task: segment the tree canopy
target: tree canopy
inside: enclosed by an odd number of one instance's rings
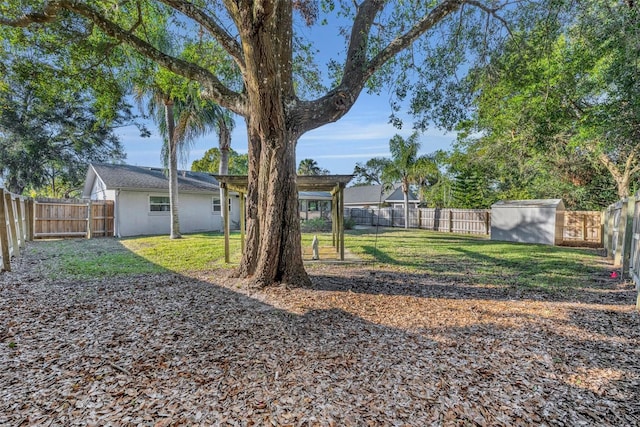
[[[46,25],[58,34],[61,28],[75,27],[88,38],[109,46],[125,46],[118,58],[129,64],[140,58],[200,84],[203,96],[245,118],[248,138],[247,242],[237,274],[259,286],[281,281],[293,284],[308,284],[309,280],[303,268],[296,184],[295,149],[300,136],[311,130],[340,119],[349,111],[362,91],[390,87],[396,101],[408,98],[426,108],[422,111],[446,113],[454,109],[433,108],[460,79],[457,72],[483,59],[506,35],[505,24],[547,1],[497,2],[493,0],[454,0],[391,2],[364,0],[357,4],[346,0],[298,1],[258,0],[194,2],[183,0],[124,0],[115,5],[110,1],[100,0],[89,3],[70,0],[40,1],[28,6],[16,0],[0,6],[0,24],[20,29],[22,35]],[[306,38],[305,26],[323,25],[331,21],[344,36],[345,54],[332,54],[325,75],[312,59],[319,47]],[[171,49],[165,49],[167,35],[172,38]],[[421,117],[425,124],[432,114]]]
[[[120,142],[114,131],[115,127],[130,123],[133,117],[129,107],[121,100],[113,106],[115,115],[101,116],[95,91],[76,82],[69,82],[69,76],[46,64],[15,57],[3,64],[2,84],[0,90],[0,173],[8,190],[20,194],[28,190],[36,194],[54,197],[66,197],[77,195],[85,176],[88,163],[120,161],[126,157]]]
[[[214,174],[219,173],[219,167],[221,159],[221,151],[217,146],[206,151],[201,159],[198,159],[192,162],[191,171],[208,172]],[[246,175],[248,172],[248,158],[247,154],[238,154],[234,149],[229,149],[228,166],[228,175]]]
[[[600,208],[618,198],[625,197],[637,187],[640,169],[639,155],[640,123],[640,65],[634,60],[640,53],[640,30],[639,7],[631,2],[611,1],[586,1],[549,15],[538,17],[531,26],[515,33],[503,50],[497,51],[485,66],[474,70],[475,94],[471,119],[463,124],[458,150],[463,153],[466,165],[458,163],[465,174],[481,176],[490,169],[492,174],[484,176],[494,181],[493,190],[505,197],[562,197],[567,205],[574,208]]]

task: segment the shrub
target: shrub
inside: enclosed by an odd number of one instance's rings
[[[331,222],[323,218],[315,218],[301,222],[301,230],[304,232],[312,232],[331,231]]]

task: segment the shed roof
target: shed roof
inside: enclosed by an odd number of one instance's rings
[[[562,199],[531,199],[529,200],[505,200],[499,201],[495,203],[490,207],[495,208],[523,208],[527,207],[532,208],[549,208],[564,209],[564,205]]]
[[[93,182],[93,177],[99,177],[105,185],[107,189],[117,189],[168,190],[169,184],[168,178],[165,174],[163,168],[144,167],[122,164],[91,164],[88,169],[84,192],[85,194],[90,193]],[[178,178],[178,190],[185,192],[211,192],[219,190],[219,185],[217,181],[211,174],[202,172],[179,171]]]

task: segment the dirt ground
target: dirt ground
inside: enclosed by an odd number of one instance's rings
[[[377,426],[479,425],[483,426],[560,425],[640,426],[640,317],[635,311],[633,286],[612,280],[580,294],[551,295],[498,287],[436,282],[423,275],[390,271],[381,266],[348,267],[329,265],[310,269],[313,288],[250,290],[218,270],[192,277],[170,274],[134,276],[93,281],[49,280],[38,267],[41,260],[25,256],[13,272],[0,274],[0,426],[42,425],[128,425],[157,426],[180,425]]]

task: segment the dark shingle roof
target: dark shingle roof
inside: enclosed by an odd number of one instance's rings
[[[346,187],[344,191],[345,204],[372,205],[378,205],[379,203],[392,202],[403,202],[404,198],[401,187],[398,187],[381,193],[382,187],[381,185],[367,185],[363,186]],[[411,191],[409,193],[409,202],[415,202],[419,201]]]
[[[143,167],[121,164],[92,164],[91,166],[99,177],[104,183],[108,189],[134,189],[157,190],[168,190],[168,176],[166,176],[162,168]],[[209,192],[219,190],[218,181],[208,173],[185,171],[179,171],[178,178],[178,190],[186,192]]]
[[[385,199],[385,195],[381,193],[382,185],[369,185],[367,186],[360,186],[348,187],[344,189],[344,195],[345,203],[352,204],[378,204],[381,200],[383,203]]]
[[[387,194],[385,201],[389,203],[393,202],[397,203],[404,202],[404,194],[401,187],[399,187]],[[408,196],[409,202],[419,202],[418,198],[415,196],[414,192],[409,189]]]

